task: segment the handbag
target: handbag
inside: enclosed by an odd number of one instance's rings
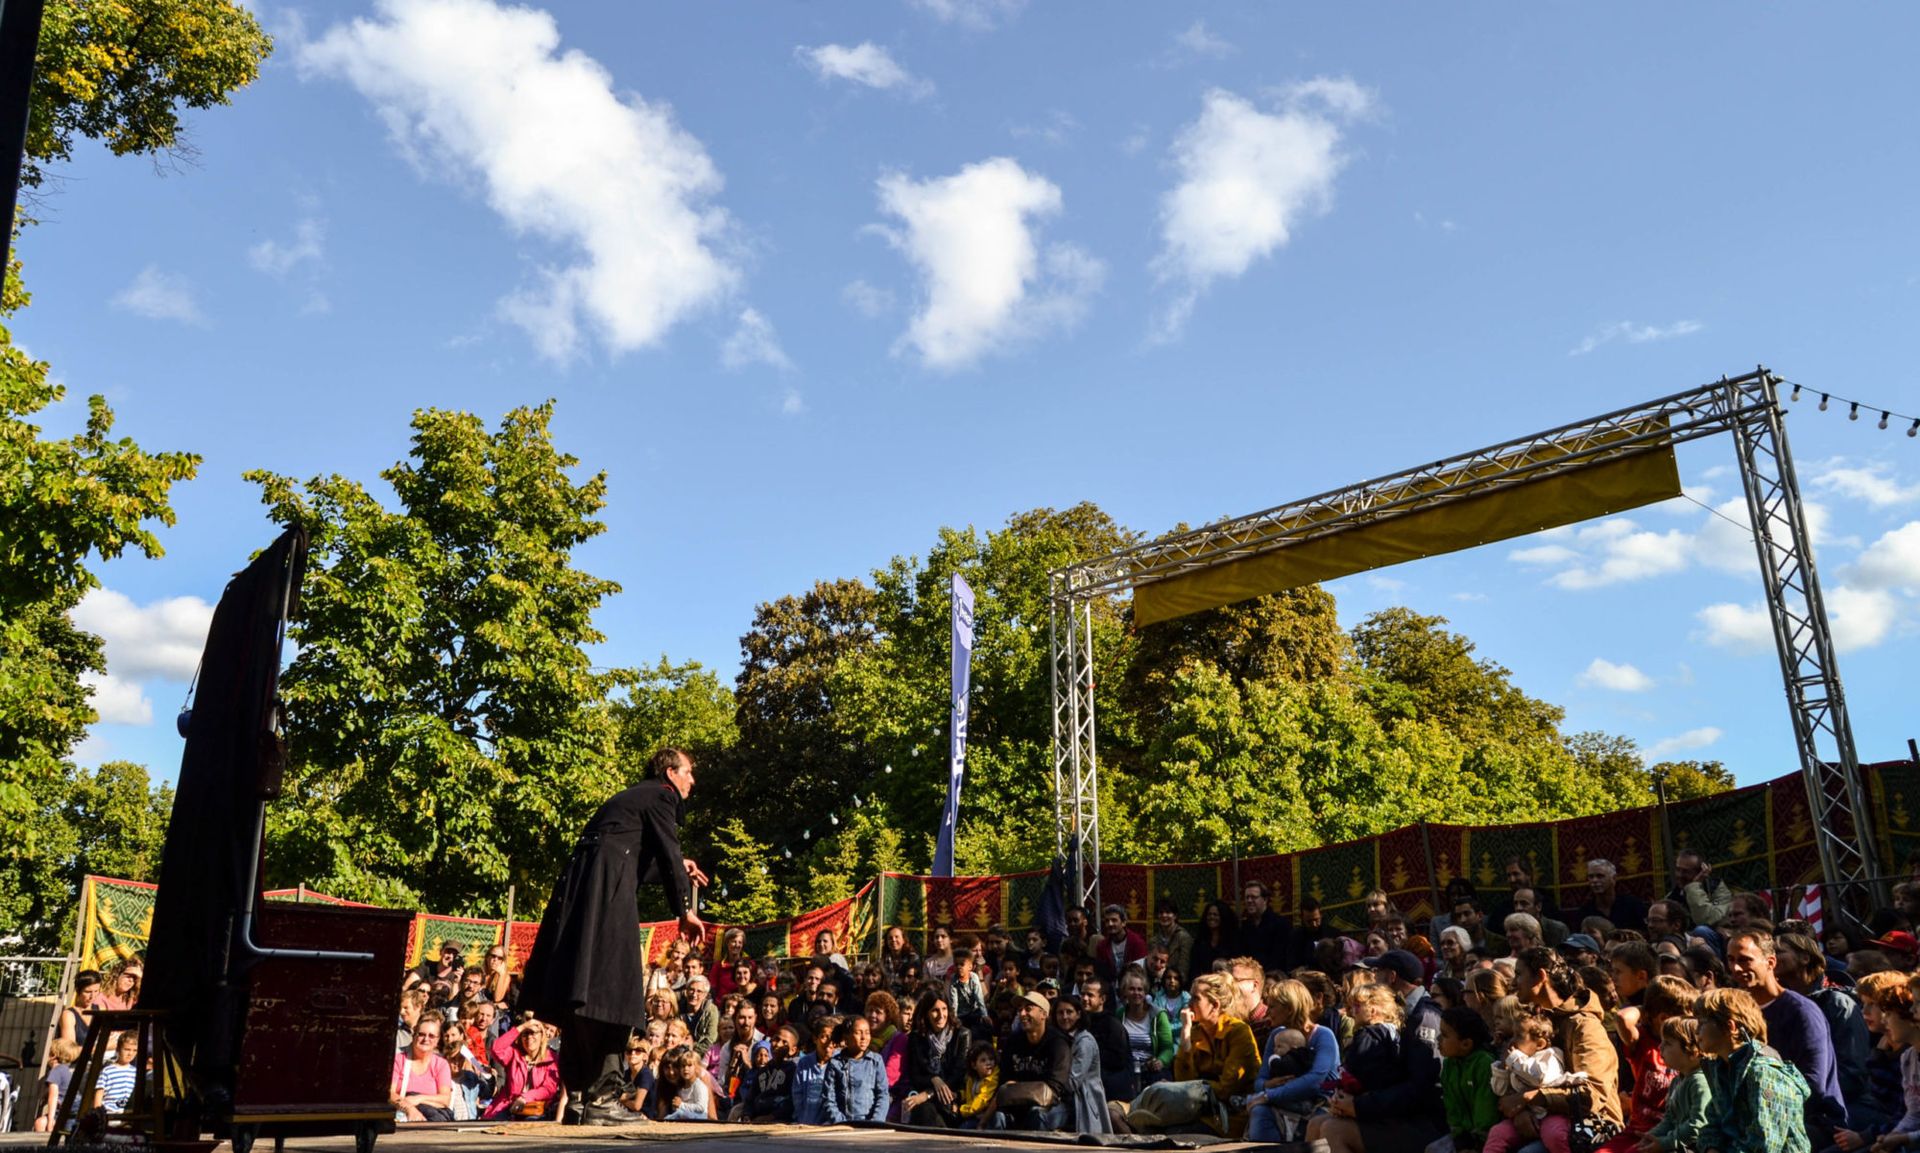
[[[1014,1081],[1002,1085],[999,1090],[999,1106],[1004,1109],[1047,1109],[1055,1105],[1055,1094],[1050,1083],[1043,1081]]]

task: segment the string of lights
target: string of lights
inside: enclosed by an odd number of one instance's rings
[[[1883,431],[1898,423],[1907,424],[1906,435],[1911,438],[1920,437],[1920,417],[1894,411],[1890,408],[1824,391],[1793,381],[1785,381],[1792,389],[1788,399],[1789,403],[1799,403],[1803,393],[1818,393],[1817,411],[1826,412],[1835,403],[1847,406],[1849,421],[1858,421],[1864,409],[1870,417],[1875,411],[1880,415],[1876,426]]]

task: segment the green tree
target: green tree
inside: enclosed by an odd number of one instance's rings
[[[34,801],[42,813],[31,851],[10,853],[5,870],[0,870],[0,916],[29,951],[51,953],[69,948],[82,879],[89,873],[142,881],[156,881],[173,796],[170,786],[151,787],[143,766],[116,760],[89,771],[66,763],[38,789]]]
[[[1663,761],[1649,767],[1647,774],[1651,781],[1663,790],[1665,800],[1670,803],[1702,798],[1737,788],[1734,774],[1718,761],[1687,760],[1683,761]]]
[[[748,831],[740,816],[729,816],[723,820],[714,836],[713,887],[707,892],[703,915],[721,923],[752,924],[776,919],[792,907],[790,895],[779,883],[774,873],[772,852]]]
[[[1459,733],[1487,733],[1511,740],[1523,740],[1556,732],[1564,710],[1529,696],[1512,684],[1509,671],[1495,662],[1476,658],[1473,641],[1444,629],[1446,618],[1418,614],[1400,606],[1372,614],[1353,630],[1354,651],[1365,668],[1378,675],[1376,705],[1385,711],[1432,719]]]
[[[50,0],[46,7],[32,87],[23,184],[29,188],[41,185],[47,163],[68,159],[78,138],[100,140],[117,155],[179,153],[184,146],[181,111],[228,104],[231,92],[254,81],[273,44],[251,11],[228,0]]]
[[[391,512],[356,482],[333,475],[298,483],[267,472],[248,473],[279,523],[306,525],[313,541],[300,609],[291,631],[301,650],[281,681],[288,712],[288,802],[276,806],[269,871],[284,884],[300,880],[364,899],[412,898],[440,911],[493,915],[511,883],[538,902],[586,817],[640,769],[617,759],[615,710],[606,702],[617,676],[595,671],[585,648],[602,640],[591,615],[619,586],[574,568],[571,550],[603,531],[604,473],[577,482],[569,475],[579,462],[550,442],[551,404],[512,410],[491,433],[475,415],[428,410],[415,414],[410,458],[383,472],[398,506]]]
[[[619,674],[626,698],[615,706],[621,748],[627,757],[643,761],[661,746],[673,745],[689,749],[703,765],[715,753],[728,749],[739,739],[734,693],[712,672],[695,660],[675,666],[664,655],[655,666]]]
[[[46,877],[60,873],[73,850],[60,843],[58,825],[44,818],[64,805],[75,778],[68,758],[96,718],[82,674],[106,670],[100,639],[75,628],[67,615],[87,590],[99,586],[92,565],[135,551],[152,558],[164,552],[152,525],[172,525],[171,488],[194,475],[201,458],[187,453],[150,453],[129,438],[113,436],[114,415],[102,396],[90,397],[84,429],[67,438],[49,439],[30,418],[63,398],[64,389],[49,378],[49,364],[35,360],[13,343],[9,329],[0,324],[0,931],[47,940],[46,900],[59,890],[42,890]],[[28,303],[15,261],[0,287],[0,318],[10,317]]]

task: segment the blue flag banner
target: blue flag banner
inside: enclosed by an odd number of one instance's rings
[[[963,781],[966,744],[970,679],[970,662],[974,636],[974,593],[961,575],[952,574],[951,581],[952,645],[952,680],[948,793],[931,874],[938,877],[952,877],[954,868],[954,843]]]

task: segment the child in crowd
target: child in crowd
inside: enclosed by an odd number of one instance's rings
[[[1482,1147],[1491,1128],[1501,1120],[1491,1082],[1493,1062],[1491,1030],[1476,1011],[1461,1004],[1442,1011],[1440,1037],[1442,1099],[1450,1133],[1427,1146],[1427,1153],[1472,1153]]]
[[[833,1037],[845,1019],[837,1016],[825,1016],[811,1025],[813,1049],[796,1060],[793,1085],[794,1123],[816,1125],[825,1123],[825,1079],[828,1066],[833,1056]]]
[[[656,1080],[656,1093],[660,1106],[659,1120],[666,1121],[712,1120],[716,1118],[714,1100],[697,1050],[689,1045],[670,1050],[662,1060]]]
[[[1673,1074],[1661,1119],[1637,1145],[1638,1153],[1670,1153],[1698,1149],[1706,1121],[1710,1092],[1702,1065],[1697,1022],[1685,1017],[1670,1017],[1661,1026],[1661,1055],[1666,1066]]]
[[[1338,1090],[1353,1097],[1392,1086],[1405,1078],[1405,1070],[1399,1056],[1400,1037],[1399,1030],[1403,1015],[1401,1003],[1385,985],[1361,983],[1348,994],[1348,1013],[1355,1023],[1354,1039],[1342,1050],[1343,1066],[1338,1078]]]
[[[449,1111],[455,1121],[470,1121],[477,1118],[483,1103],[491,1097],[493,1086],[493,1072],[490,1066],[478,1064],[469,1048],[467,1035],[464,1029],[449,1025],[441,1036],[439,1050],[448,1067],[450,1084]]]
[[[1920,1143],[1920,1048],[1916,1048],[1916,1042],[1920,1042],[1920,1024],[1913,1019],[1914,986],[1909,984],[1903,987],[1897,985],[1880,995],[1880,1013],[1884,1034],[1883,1045],[1898,1054],[1905,1110],[1891,1128],[1872,1142],[1873,1153],[1887,1153]],[[1906,1011],[1898,1010],[1903,1003]]]
[[[1184,974],[1176,968],[1170,966],[1163,971],[1158,987],[1150,994],[1150,1002],[1154,1008],[1167,1015],[1169,1021],[1178,1021],[1181,1013],[1187,1006],[1190,998],[1184,987]]]
[[[118,1114],[125,1111],[134,1093],[141,1072],[136,1065],[138,1038],[136,1031],[129,1029],[120,1034],[116,1042],[116,1060],[99,1073],[94,1096],[94,1107],[108,1114]]]
[[[962,1096],[955,1109],[958,1126],[971,1128],[983,1116],[991,1110],[1000,1082],[998,1055],[992,1043],[983,1041],[973,1045],[967,1056],[967,1075]]]
[[[1866,1072],[1867,1092],[1863,1101],[1848,1100],[1849,1124],[1836,1130],[1836,1144],[1848,1153],[1858,1153],[1887,1133],[1906,1110],[1902,1066],[1904,1047],[1894,1042],[1886,1024],[1889,1017],[1903,1017],[1911,1014],[1913,1002],[1908,986],[1908,974],[1885,970],[1862,977],[1856,988],[1870,1043]]]
[[[846,1019],[836,1031],[834,1039],[841,1048],[828,1064],[826,1076],[824,1114],[827,1123],[838,1124],[850,1121],[886,1121],[891,1100],[885,1064],[880,1055],[870,1050],[871,1024],[863,1015]]]
[[[1542,1013],[1523,1011],[1517,1020],[1511,1046],[1503,1060],[1492,1064],[1491,1085],[1495,1097],[1552,1087],[1568,1087],[1585,1082],[1585,1073],[1567,1073],[1565,1057],[1553,1043],[1554,1029],[1551,1019]],[[1544,1105],[1535,1103],[1513,1119],[1503,1120],[1492,1126],[1483,1145],[1484,1153],[1502,1153],[1521,1147],[1537,1135],[1551,1153],[1569,1153],[1570,1122],[1565,1114],[1549,1114]]]
[[[800,1033],[791,1025],[783,1025],[773,1033],[769,1048],[756,1048],[754,1070],[742,1092],[738,1115],[729,1118],[760,1124],[791,1122],[794,1116],[795,1053],[800,1046]]]
[[[647,1035],[630,1037],[626,1050],[626,1084],[619,1103],[635,1119],[649,1115],[648,1104],[656,1090],[658,1077],[656,1054],[661,1051],[666,1029],[663,1023],[659,1030],[659,1039],[654,1038],[651,1024]]]
[[[49,1046],[50,1065],[42,1080],[45,1090],[40,1112],[36,1115],[33,1126],[34,1132],[51,1132],[58,1113],[59,1105],[69,1092],[74,1061],[81,1051],[79,1044],[69,1039],[55,1038]],[[69,1126],[74,1122],[70,1117]]]

